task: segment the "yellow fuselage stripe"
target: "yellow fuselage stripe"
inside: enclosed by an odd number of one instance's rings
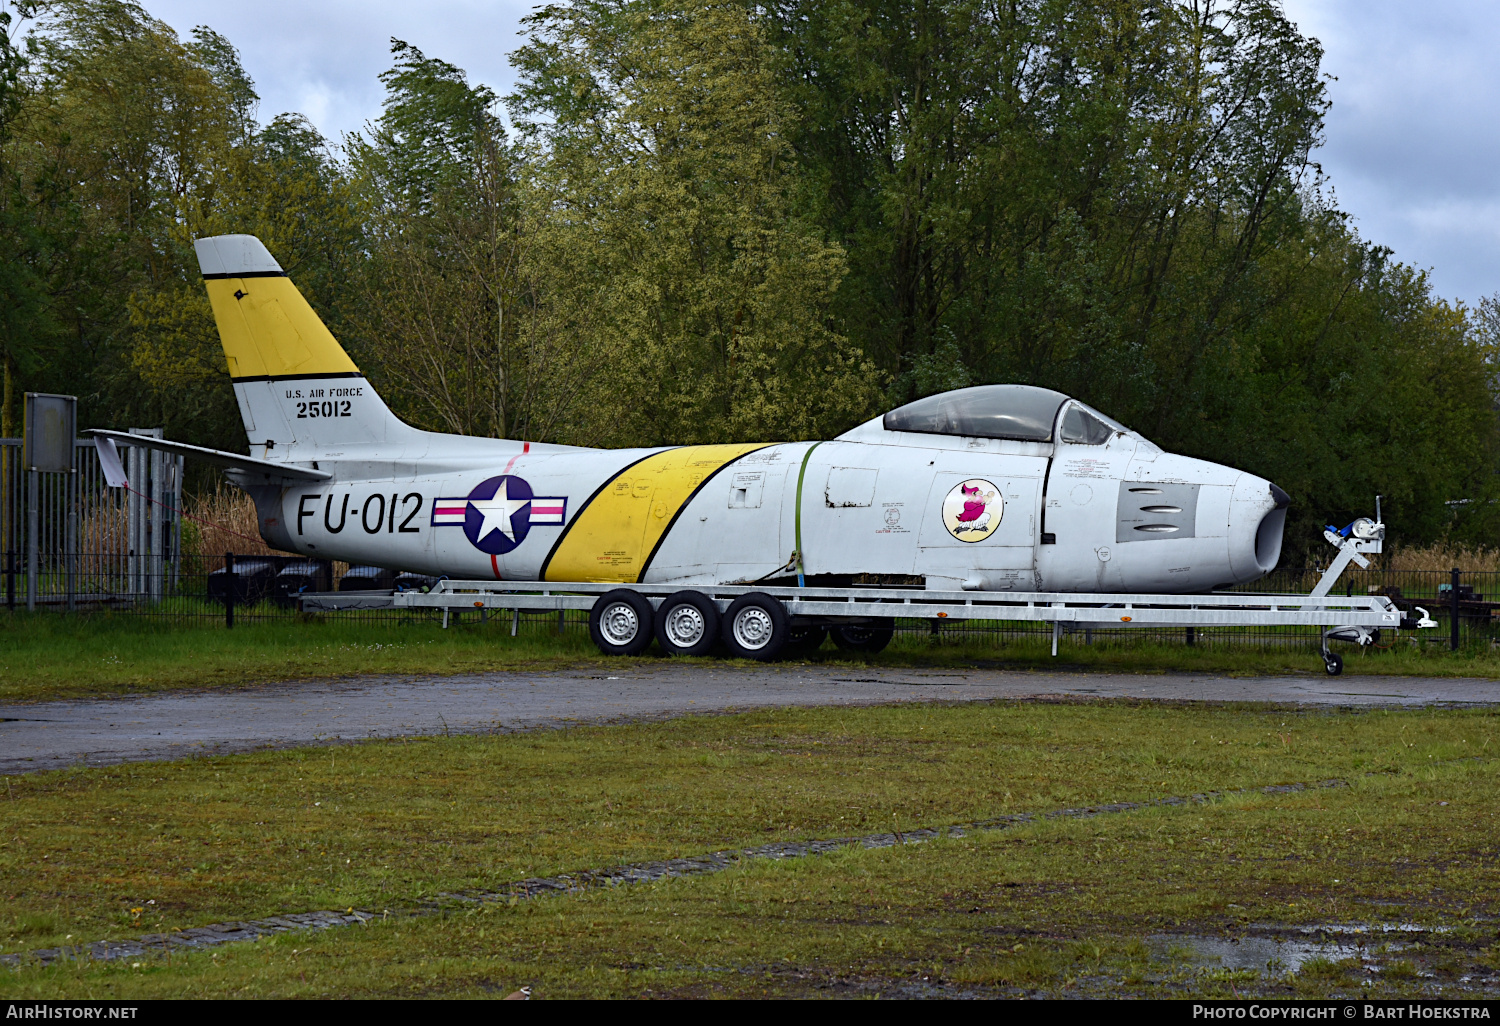
[[[748,453],[766,447],[766,443],[689,446],[656,453],[618,473],[571,521],[544,568],[544,581],[639,582],[662,539],[683,508],[705,482],[725,466]]]

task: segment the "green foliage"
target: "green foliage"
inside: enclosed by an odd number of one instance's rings
[[[409,44],[393,38],[394,67],[379,76],[388,91],[383,111],[368,142],[361,138],[350,140],[358,169],[378,181],[372,184],[388,202],[415,211],[428,211],[444,192],[463,187],[475,166],[504,141],[505,132],[492,111],[499,99],[487,86],[470,86],[462,69],[428,56]]]
[[[731,3],[606,2],[545,8],[525,21],[532,38],[513,58],[522,78],[511,113],[537,151],[536,178],[553,211],[541,243],[557,291],[603,367],[591,380],[585,433],[637,444],[813,437],[840,430],[877,411],[879,374],[830,327],[827,308],[845,270],[844,254],[794,210],[799,177],[787,139],[797,116],[780,87],[785,64],[743,6]]]
[[[369,255],[358,278],[349,315],[351,348],[396,410],[418,425],[451,432],[534,439],[555,439],[573,402],[586,351],[560,332],[541,299],[532,254],[539,211],[518,184],[518,159],[494,110],[497,99],[488,88],[469,86],[462,70],[394,40],[395,67],[381,77],[388,89],[384,110],[369,135],[349,138],[350,171],[365,212]]]
[[[358,223],[347,188],[316,132],[298,115],[284,115],[257,129],[254,86],[227,39],[201,25],[187,44],[136,4],[119,0],[70,0],[44,7],[30,31],[13,130],[0,153],[8,190],[0,243],[20,255],[5,262],[9,282],[24,273],[31,305],[4,304],[17,327],[1,327],[25,387],[79,394],[85,422],[92,425],[163,424],[172,435],[227,449],[244,449],[245,438],[190,242],[194,237],[231,230],[261,234],[316,304],[358,243]],[[5,231],[4,224],[23,224],[25,232]]]
[[[1317,525],[1369,512],[1376,492],[1395,497],[1394,522],[1405,539],[1431,539],[1455,527],[1444,500],[1474,499],[1458,533],[1493,537],[1494,422],[1488,388],[1475,374],[1489,351],[1471,337],[1463,316],[1432,299],[1427,282],[1361,242],[1322,198],[1310,151],[1319,143],[1327,101],[1318,69],[1322,50],[1264,0],[1143,4],[1121,0],[1027,0],[999,8],[969,0],[784,2],[769,5],[765,22],[795,69],[798,156],[819,188],[810,205],[849,256],[835,309],[862,350],[895,375],[892,404],[961,381],[1029,381],[1076,395],[1140,430],[1168,449],[1242,467],[1283,484],[1294,497],[1291,547],[1317,545]]]
[[[44,280],[37,267],[45,245],[28,213],[22,181],[12,159],[6,159],[9,141],[26,95],[26,84],[22,76],[28,65],[27,54],[16,45],[14,17],[10,10],[0,10],[0,353],[5,381],[4,408],[0,412],[0,434],[11,434],[15,407],[14,373],[18,370],[35,373],[39,360],[34,338],[50,330]]]
[[[224,37],[207,26],[199,25],[192,31],[193,41],[187,48],[196,63],[210,78],[228,104],[230,118],[229,129],[232,138],[243,139],[253,134],[259,98],[255,91],[253,81],[241,65],[237,49]]]
[[[129,319],[128,358],[144,399],[154,407],[158,418],[189,421],[201,434],[211,425],[217,448],[244,450],[245,438],[218,335],[191,246],[194,237],[243,232],[260,236],[296,281],[303,294],[337,327],[342,285],[355,264],[362,233],[356,199],[318,132],[300,115],[283,114],[241,140],[227,137],[196,192],[177,204],[180,215],[166,231],[174,273],[131,294],[126,309]]]

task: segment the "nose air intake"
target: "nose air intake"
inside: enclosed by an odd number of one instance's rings
[[[1290,496],[1272,482],[1268,487],[1275,507],[1264,515],[1257,529],[1255,540],[1255,557],[1257,565],[1263,573],[1268,573],[1275,568],[1280,556],[1287,508],[1290,504]]]

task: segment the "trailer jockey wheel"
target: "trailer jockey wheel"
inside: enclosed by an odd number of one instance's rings
[[[715,602],[700,592],[687,590],[672,594],[660,604],[655,613],[655,636],[662,649],[669,655],[698,656],[708,655],[719,639],[720,615]]]
[[[883,617],[880,621],[865,624],[836,626],[832,628],[831,633],[836,644],[840,650],[852,653],[875,654],[885,649],[892,639],[894,632],[894,621]]]
[[[752,592],[739,597],[729,607],[722,618],[722,637],[731,654],[737,657],[765,661],[773,660],[780,654],[791,634],[790,621],[783,605],[775,598],[765,594]]]
[[[1329,653],[1325,659],[1325,669],[1329,676],[1337,676],[1342,673],[1343,665],[1342,657],[1336,653]]]
[[[616,589],[601,596],[591,608],[589,620],[590,636],[601,652],[607,655],[635,656],[644,651],[651,643],[654,612],[649,602],[640,594],[628,589]]]

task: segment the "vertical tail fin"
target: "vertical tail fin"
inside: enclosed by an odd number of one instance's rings
[[[393,415],[259,239],[245,234],[196,239],[195,247],[253,454],[271,460],[308,460],[338,455],[349,449],[405,442],[419,434]]]

